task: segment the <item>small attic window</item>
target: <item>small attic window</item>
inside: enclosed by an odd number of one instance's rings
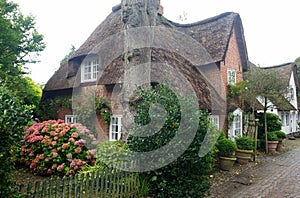
[[[91,57],[86,57],[83,61],[81,65],[81,82],[91,82],[96,81],[98,76],[99,70],[99,60],[97,56],[89,56]]]

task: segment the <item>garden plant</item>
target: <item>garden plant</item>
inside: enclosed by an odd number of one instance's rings
[[[16,154],[15,161],[28,167],[35,173],[46,175],[50,175],[54,174],[61,175],[67,175],[65,176],[73,175],[79,171],[84,165],[93,165],[95,162],[96,149],[89,150],[88,148],[92,148],[95,137],[87,128],[80,124],[76,124],[66,123],[62,120],[49,120],[47,121],[34,123],[30,126],[27,127],[24,133],[23,139],[20,143],[19,150]]]

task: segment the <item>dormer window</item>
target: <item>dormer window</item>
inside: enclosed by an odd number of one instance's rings
[[[99,60],[97,56],[91,56],[84,59],[81,65],[81,82],[92,82],[97,80],[99,69]]]

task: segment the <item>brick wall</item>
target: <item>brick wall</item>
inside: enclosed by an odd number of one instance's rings
[[[228,69],[234,69],[236,72],[236,81],[237,83],[242,81],[243,80],[242,67],[243,69],[241,62],[240,53],[239,53],[235,30],[234,30],[229,42],[228,49],[226,54],[225,61],[224,61],[220,63],[221,72],[222,80],[223,78],[224,87],[227,91],[228,78],[227,74]]]

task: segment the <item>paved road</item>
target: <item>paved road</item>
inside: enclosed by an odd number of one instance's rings
[[[224,191],[213,197],[236,198],[295,198],[300,197],[300,147],[283,154],[276,157],[271,157],[261,165],[250,171],[247,175],[251,176],[252,184],[248,185],[244,185],[232,180],[220,188],[224,188]]]

